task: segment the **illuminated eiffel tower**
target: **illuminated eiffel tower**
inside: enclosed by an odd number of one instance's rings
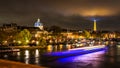
[[[94,20],[93,31],[95,31],[96,33],[97,29],[97,25],[96,20]]]

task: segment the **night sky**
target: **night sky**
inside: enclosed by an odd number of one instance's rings
[[[38,19],[36,18],[40,18],[42,23],[46,26],[51,27],[49,26],[55,25],[59,26],[63,28],[72,29],[81,29],[79,30],[88,29],[92,29],[93,23],[93,18],[96,18],[97,20],[97,25],[99,30],[116,30],[120,31],[120,0],[0,0],[0,25],[2,25],[4,23],[16,23],[19,25],[30,26],[34,26],[34,22]]]

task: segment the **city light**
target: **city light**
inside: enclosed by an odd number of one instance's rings
[[[23,42],[19,41],[18,40],[18,44],[21,44]]]
[[[92,16],[90,17],[99,16],[105,16],[114,15],[115,13],[107,9],[99,8],[97,9],[95,9],[83,10],[80,14],[83,16]],[[81,14],[81,13],[82,13],[83,14]]]

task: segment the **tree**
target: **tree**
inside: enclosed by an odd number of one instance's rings
[[[32,37],[31,32],[30,34],[29,30],[25,29],[21,31],[15,36],[15,40],[20,44],[24,44],[24,45],[28,44]]]
[[[91,35],[90,32],[89,32],[86,30],[84,30],[84,35],[86,38],[90,38]]]
[[[46,44],[47,46],[47,44],[46,40],[41,37],[37,40],[39,41],[39,46],[40,46],[44,47]]]
[[[0,43],[4,43],[2,42],[8,39],[8,36],[6,32],[2,31],[0,31]]]

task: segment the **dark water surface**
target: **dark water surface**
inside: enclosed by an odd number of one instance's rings
[[[41,49],[21,49],[20,52],[6,53],[0,53],[0,59],[5,59],[15,61],[22,62],[28,64],[32,64],[36,65],[45,66],[52,68],[120,68],[120,46],[116,46],[118,47],[112,47],[108,48],[107,52],[106,50],[104,50],[92,53],[81,55],[69,57],[63,58],[56,60],[55,60],[48,62],[42,62],[41,59],[42,58],[44,57],[41,57],[41,54],[43,54],[47,52],[51,52],[49,48],[47,49],[49,50]],[[61,51],[60,49],[60,45],[59,48],[55,46],[52,49],[52,51]],[[47,59],[49,59],[48,57]],[[57,48],[59,49],[56,49]]]

